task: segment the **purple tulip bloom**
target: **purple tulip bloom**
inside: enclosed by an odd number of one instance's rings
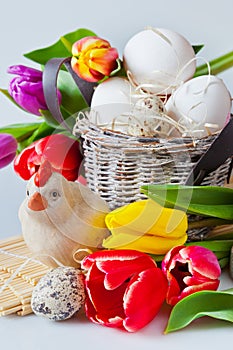
[[[40,116],[41,114],[39,110],[48,110],[45,100],[43,91],[42,78],[43,73],[39,70],[21,65],[16,65],[8,68],[8,73],[18,75],[10,81],[9,88],[9,93],[18,105],[27,111],[33,114]],[[59,102],[61,99],[61,95],[59,91],[58,92]]]
[[[15,138],[12,135],[8,134],[0,134],[0,169],[6,166],[12,162],[15,157],[17,148],[17,142]]]

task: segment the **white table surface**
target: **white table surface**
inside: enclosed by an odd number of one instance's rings
[[[212,350],[219,349],[224,345],[232,349],[233,335],[233,331],[232,324],[227,322],[204,317],[195,321],[190,325],[182,330],[165,335],[163,333],[168,317],[168,307],[164,306],[152,322],[141,330],[135,333],[130,333],[116,329],[109,328],[91,323],[85,316],[83,312],[72,319],[61,322],[54,322],[32,314],[24,317],[16,316],[8,316],[0,318],[0,348],[10,350],[41,350],[54,349],[58,350],[79,349],[90,349],[103,350],[107,349],[116,350],[126,350],[163,349],[167,350],[171,349],[188,350],[206,349],[207,347]],[[226,288],[233,287],[233,281],[228,278],[227,273],[223,273],[220,288]]]

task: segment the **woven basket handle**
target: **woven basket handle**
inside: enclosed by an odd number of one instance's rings
[[[215,170],[221,165],[229,158],[233,156],[233,115],[231,115],[230,119],[226,126],[222,130],[207,150],[204,154],[199,160],[194,167],[190,173],[184,185],[200,185],[205,176],[211,172]],[[229,170],[228,179],[229,183],[230,174],[232,169],[233,161],[232,162]]]
[[[82,95],[88,106],[90,106],[92,97],[96,84],[94,83],[87,82],[80,78],[73,70],[71,66],[71,57],[66,58],[53,58],[48,61],[45,65],[43,75],[43,88],[45,100],[48,108],[52,115],[58,123],[70,131],[70,128],[65,121],[61,112],[57,92],[57,83],[59,71],[60,71],[63,64],[64,64],[67,70],[71,75]]]

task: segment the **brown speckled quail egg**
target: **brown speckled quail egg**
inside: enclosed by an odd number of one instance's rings
[[[39,316],[43,316],[52,320],[58,321],[67,319],[73,316],[82,306],[85,300],[85,289],[84,276],[81,271],[72,267],[64,267],[66,266],[56,268],[48,272],[46,275],[41,278],[33,290],[31,301],[31,306],[34,313]]]

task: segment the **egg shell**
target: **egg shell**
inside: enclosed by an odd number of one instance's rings
[[[110,128],[113,121],[122,114],[130,112],[131,93],[133,88],[129,82],[126,78],[118,77],[112,77],[101,83],[97,86],[93,94],[91,104],[91,108],[97,112],[98,116],[97,120],[91,120],[98,125],[103,125]]]
[[[44,276],[39,281],[33,290],[31,301],[31,306],[34,313],[39,316],[43,316],[52,320],[58,321],[67,319],[73,316],[82,306],[85,300],[85,290],[84,277],[80,270],[70,267],[59,267],[50,271]]]
[[[147,90],[156,93],[163,91],[165,93],[170,93],[172,89],[170,86],[189,79],[193,77],[196,68],[195,53],[190,43],[180,34],[171,30],[162,28],[156,28],[154,29],[147,29],[140,32],[133,36],[127,43],[124,49],[123,56],[123,60],[124,68],[131,73],[138,84],[153,84],[154,88],[147,88]],[[181,73],[182,68],[189,62],[189,63]]]
[[[126,104],[130,103],[130,95],[132,88],[132,87],[127,79],[122,77],[112,77],[99,84],[95,89],[92,99],[91,103],[91,107],[93,107],[105,104],[114,103],[126,103]]]
[[[202,128],[203,130],[202,136],[207,134],[207,130],[205,128],[204,124],[216,124],[216,127],[213,127],[213,132],[222,129],[225,124],[227,116],[231,109],[231,97],[229,92],[222,79],[212,75],[204,75],[192,79],[180,86],[168,100],[165,106],[168,115],[177,121],[182,121],[182,125],[190,126],[189,119],[185,120],[184,116],[190,118],[193,123],[193,130]]]

